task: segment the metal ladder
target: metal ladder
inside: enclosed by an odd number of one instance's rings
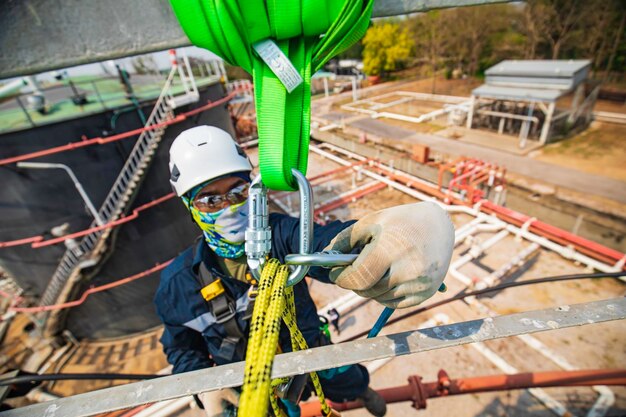
[[[166,126],[155,126],[172,119],[174,115],[171,103],[176,103],[180,97],[186,97],[185,101],[199,98],[188,61],[184,65],[173,65],[164,86],[144,127],[152,129],[142,131],[127,160],[98,212],[104,222],[108,223],[117,219],[121,215],[128,204],[147,169],[152,158],[163,136]],[[79,281],[81,269],[97,264],[102,253],[106,248],[106,241],[112,232],[113,227],[87,234],[79,244],[68,246],[43,295],[40,304],[47,305],[65,301],[69,294],[73,284]],[[185,90],[183,96],[173,96],[172,88],[177,72]],[[94,221],[89,227],[98,226]]]

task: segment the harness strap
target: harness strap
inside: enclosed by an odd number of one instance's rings
[[[294,167],[305,175],[307,166],[310,125],[310,77],[334,56],[350,47],[364,35],[368,27],[374,0],[249,0],[245,1],[229,0],[170,0],[175,13],[183,29],[193,44],[211,50],[229,63],[241,67],[253,76],[259,136],[259,156],[262,179],[268,188],[280,190],[296,190],[296,184],[291,172]],[[287,67],[303,81],[296,85],[292,76],[286,82]],[[260,49],[275,51],[265,57]],[[274,44],[271,48],[259,47],[268,45],[268,41]],[[278,50],[287,58],[282,59]]]
[[[209,309],[215,318],[215,322],[221,324],[225,328],[226,336],[222,341],[217,356],[226,361],[232,361],[235,356],[243,358],[247,343],[245,336],[237,321],[237,315],[236,300],[231,297],[226,290],[210,299],[206,300],[209,305]],[[202,261],[199,268],[199,277],[204,288],[214,285],[214,283],[220,281],[208,269]]]

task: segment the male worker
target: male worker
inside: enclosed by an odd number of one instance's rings
[[[155,300],[158,313],[165,326],[161,341],[174,374],[243,360],[253,302],[250,291],[255,281],[248,272],[244,250],[244,236],[248,214],[247,199],[252,167],[244,152],[224,130],[208,126],[198,126],[183,132],[175,139],[170,150],[170,183],[203,233],[202,238],[178,256],[163,272]],[[333,222],[324,226],[315,225],[312,253],[328,247],[342,252],[361,251],[352,266],[330,270],[317,267],[312,267],[307,275],[319,281],[336,284],[393,308],[413,306],[432,296],[441,284],[449,265],[454,239],[453,226],[445,211],[430,202],[394,207],[367,215],[357,222]],[[385,401],[369,387],[369,374],[364,366],[354,365],[318,372],[325,395],[334,401],[361,399],[369,413],[382,417],[386,411]],[[320,330],[320,322],[306,284],[304,279],[294,289],[298,325],[310,347],[314,347],[330,343]],[[269,222],[272,230],[271,256],[282,262],[286,254],[299,252],[299,220],[283,214],[270,214]],[[238,394],[234,389],[204,393],[199,396],[209,416],[224,416],[226,403],[236,404]],[[289,352],[291,345],[288,330],[283,325],[280,335],[280,349]]]

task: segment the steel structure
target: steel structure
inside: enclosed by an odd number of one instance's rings
[[[626,299],[620,298],[559,307],[475,320],[430,328],[404,332],[278,355],[273,365],[272,379],[379,359],[423,352],[489,340],[622,319],[626,318]],[[243,382],[244,361],[231,364],[161,378],[103,389],[0,413],[0,417],[29,417],[33,416],[84,417],[97,414],[229,387],[240,386]]]
[[[116,0],[101,2],[94,0],[34,0],[26,2],[16,1],[4,2],[0,16],[0,42],[2,49],[0,56],[0,79],[22,75],[33,74],[51,70],[191,45],[180,27],[167,0],[136,0],[132,1]],[[373,17],[381,17],[426,11],[434,9],[507,2],[504,0],[377,0],[374,7]]]
[[[536,136],[542,145],[546,143],[558,132],[569,130],[574,123],[589,123],[600,85],[591,86],[586,80],[592,64],[589,60],[505,60],[485,71],[485,83],[472,91],[466,125],[469,130],[474,126],[496,128],[500,135],[505,131],[510,133],[519,131],[520,149],[525,146],[527,137]],[[556,106],[558,99],[574,91],[570,110],[558,110]],[[591,92],[587,95],[584,90],[590,87]]]

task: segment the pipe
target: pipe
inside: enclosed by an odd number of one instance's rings
[[[135,417],[169,417],[183,409],[189,407],[190,403],[194,401],[193,397],[185,397],[177,399],[165,401],[157,403],[149,407],[144,409],[138,413],[133,415]]]
[[[433,382],[422,382],[421,376],[409,376],[407,385],[379,390],[378,392],[388,404],[411,401],[416,409],[426,409],[426,400],[431,398],[519,389],[555,387],[590,386],[601,384],[621,386],[626,385],[626,370],[593,370],[533,372],[464,378],[450,379],[447,373],[441,369],[438,374],[438,380]],[[319,402],[312,401],[300,404],[302,417],[309,417],[322,416]],[[359,400],[341,403],[327,401],[331,407],[338,411],[343,411],[362,408],[364,404]]]
[[[70,167],[64,164],[56,163],[48,163],[26,162],[17,162],[17,168],[38,169],[62,169],[67,173],[84,202],[86,206],[98,225],[101,226],[105,223],[96,209],[93,204],[82,185],[75,175]]]
[[[467,286],[473,285],[473,280],[457,270],[467,263],[475,259],[484,253],[489,248],[508,236],[509,231],[505,229],[500,231],[500,232],[481,244],[472,246],[468,252],[450,265],[449,269],[449,273]]]
[[[496,224],[482,223],[482,219],[474,219],[480,222],[466,229],[458,229],[455,233],[455,247],[462,243],[468,237],[477,233],[492,232],[496,232],[504,228],[504,224]]]
[[[7,158],[0,160],[0,166],[54,154],[72,150],[93,145],[101,145],[124,139],[132,136],[136,136],[146,131],[161,129],[173,124],[179,123],[196,114],[221,105],[231,100],[239,91],[234,92],[220,99],[208,103],[195,109],[180,114],[169,120],[144,127],[109,136],[105,138],[99,137],[69,143],[69,144]]]
[[[484,201],[480,209],[486,212],[495,214],[509,223],[520,226],[530,221],[528,226],[529,230],[562,244],[572,244],[578,250],[603,262],[618,262],[623,259],[625,255],[620,252],[606,247],[602,245],[573,234],[556,227],[532,218],[529,216],[501,206],[496,205],[489,201]]]
[[[173,258],[161,264],[158,264],[154,267],[129,277],[124,278],[116,281],[86,290],[78,300],[66,302],[59,304],[38,306],[36,307],[10,307],[10,311],[26,313],[35,313],[47,311],[58,310],[75,307],[85,302],[89,295],[95,293],[105,291],[110,289],[133,281],[148,276],[153,273],[162,270],[172,262]]]
[[[387,185],[379,182],[370,182],[348,192],[341,194],[331,199],[330,199],[316,207],[314,211],[314,215],[317,220],[320,215],[347,204],[358,199],[387,187]]]
[[[531,335],[518,335],[516,337],[525,343],[525,344],[565,370],[572,371],[576,370],[576,368],[559,355],[552,351],[535,337]],[[604,386],[599,385],[592,388],[600,394],[593,406],[588,415],[597,417],[603,416],[614,402],[614,395],[612,391]],[[477,350],[498,367],[505,372],[513,373],[518,371],[482,343],[476,343],[471,346]],[[530,392],[549,408],[554,411],[559,415],[565,415],[566,410],[563,406],[541,391],[534,390]],[[464,302],[478,310],[483,315],[493,317],[497,314],[473,296],[464,299]],[[470,287],[473,280],[457,271],[453,271],[451,266],[452,276]],[[534,252],[536,243],[525,250],[519,256]],[[444,323],[448,324],[451,321],[444,315],[442,315]],[[506,267],[515,265],[511,261]]]
[[[534,220],[530,226],[531,230],[535,229],[539,234],[524,232],[524,237],[560,254],[568,259],[574,260],[604,272],[620,271],[626,269],[626,255],[596,243],[572,234],[550,225]],[[515,223],[523,225],[522,219],[528,221],[532,219],[528,216],[494,204],[486,200],[481,200],[473,208],[457,204],[452,206],[446,205],[431,196],[418,192],[391,179],[383,177],[366,170],[361,170],[364,174],[376,179],[420,200],[433,202],[445,209],[450,213],[459,212],[482,218],[491,223],[501,221],[511,230],[518,231],[518,228],[508,222],[515,220]],[[344,159],[311,145],[312,151],[343,165],[350,164]],[[330,144],[324,144],[322,146],[356,159],[362,159],[363,157]],[[551,237],[567,244],[572,242],[576,248],[586,252],[589,256],[549,240],[543,236]],[[435,195],[442,193],[430,185],[430,194]],[[606,260],[608,258],[616,263],[612,266],[606,264]],[[493,213],[498,217],[489,216],[484,213]],[[377,165],[383,167],[382,163]],[[358,171],[362,169],[354,168]]]
[[[539,244],[533,243],[520,252],[507,263],[478,282],[474,287],[479,290],[495,285],[497,282],[514,268],[520,265],[539,250]]]
[[[34,248],[38,248],[55,244],[66,240],[84,236],[88,234],[118,226],[131,221],[139,217],[140,212],[164,202],[174,197],[175,195],[173,192],[168,194],[135,208],[130,215],[121,217],[114,221],[103,224],[98,226],[62,236],[57,238],[33,242],[31,246]],[[0,243],[0,247],[2,247],[2,243]]]
[[[507,374],[514,374],[520,371],[510,364],[499,355],[481,342],[471,344],[472,348],[476,350],[494,365]],[[528,392],[532,395],[554,413],[558,416],[568,416],[572,415],[563,404],[553,398],[543,390],[539,388],[531,388]],[[439,324],[450,324],[451,322],[450,318],[444,314],[438,314]],[[475,296],[471,298],[475,300]]]

